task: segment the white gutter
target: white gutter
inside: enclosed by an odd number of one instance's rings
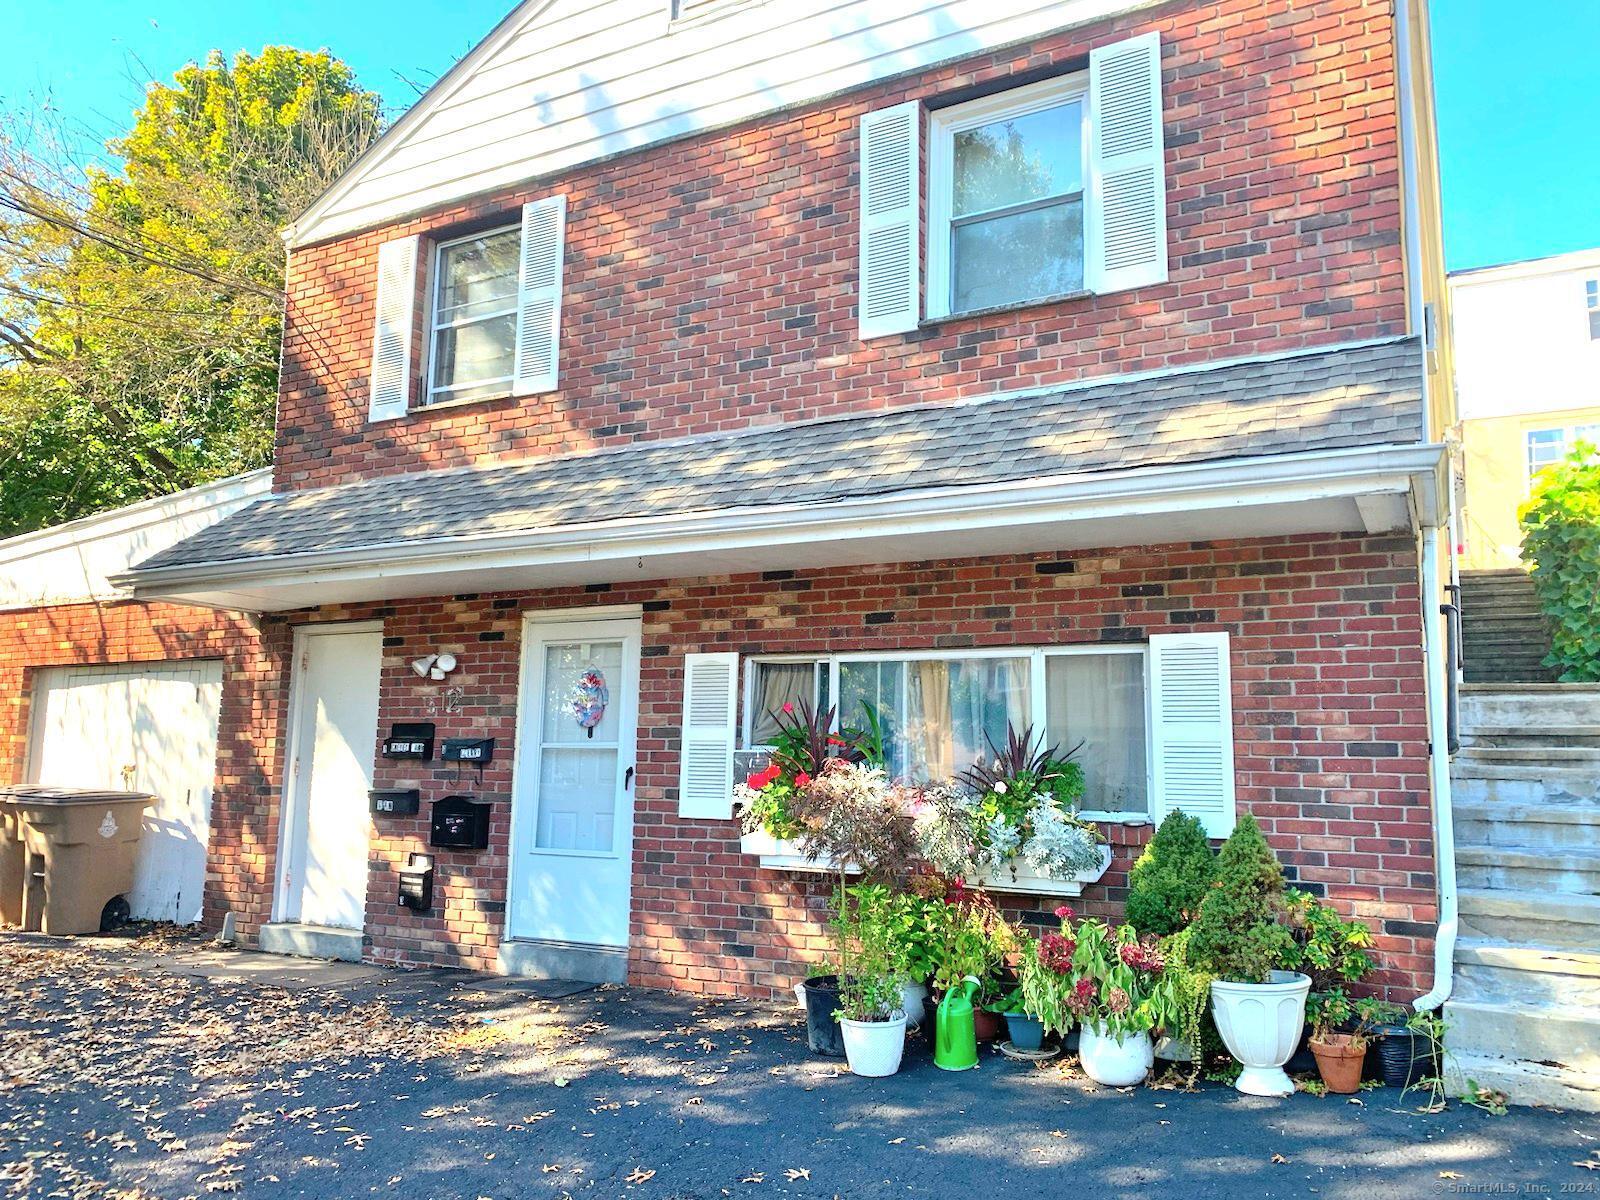
[[[807,542],[877,533],[898,535],[1168,512],[1185,507],[1239,507],[1268,502],[1308,501],[1373,492],[1408,494],[1421,483],[1421,507],[1431,514],[1438,500],[1434,483],[1443,446],[1413,444],[1180,465],[1110,473],[1079,473],[1012,483],[922,490],[820,503],[796,503],[583,523],[288,554],[132,570],[115,580],[142,598],[158,597],[187,586],[207,588],[250,582],[305,582],[308,576],[356,578],[439,565],[533,565]]]
[[[1443,643],[1443,617],[1437,610],[1440,587],[1439,529],[1433,526],[1422,530],[1423,620],[1425,635],[1425,676],[1429,722],[1431,792],[1439,914],[1434,951],[1434,983],[1432,989],[1412,1002],[1417,1012],[1428,1012],[1441,1006],[1452,994],[1454,954],[1459,930],[1459,923],[1447,717],[1449,683],[1443,671],[1447,660]]]

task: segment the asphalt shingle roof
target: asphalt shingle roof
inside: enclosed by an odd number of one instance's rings
[[[490,466],[383,477],[268,497],[140,563],[139,570],[281,557],[495,533],[530,532],[573,524],[796,503],[815,504],[922,489],[1010,482],[1057,475],[1419,441],[1422,428],[1422,360],[1414,338],[1228,364],[1152,377],[1115,379],[1051,391],[957,404],[921,406]]]

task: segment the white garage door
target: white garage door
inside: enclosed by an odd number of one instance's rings
[[[210,830],[210,811],[215,768],[222,667],[215,661],[178,662],[46,669],[35,678],[29,781],[60,786],[102,787],[152,792],[157,798],[146,814],[130,907],[134,917],[192,923],[199,920]]]

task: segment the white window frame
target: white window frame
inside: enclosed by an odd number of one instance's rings
[[[1086,220],[1090,201],[1090,165],[1091,133],[1088,72],[1084,71],[1043,81],[934,111],[930,115],[928,157],[928,215],[926,317],[931,321],[985,310],[956,310],[952,305],[953,263],[953,146],[955,134],[1004,119],[1023,116],[1076,100],[1080,105],[1082,128],[1080,141],[1082,190],[1079,194]],[[1005,307],[1037,304],[1057,297],[1049,295],[1009,302]],[[1085,242],[1085,280],[1080,289],[1065,295],[1078,295],[1087,289],[1088,247]],[[1014,211],[1023,212],[1047,202],[1016,206]]]
[[[1589,341],[1600,341],[1600,278],[1587,278],[1584,283],[1586,317],[1588,324]]]
[[[865,651],[830,654],[783,654],[746,656],[742,692],[744,712],[739,735],[746,750],[763,750],[771,747],[751,745],[751,735],[754,727],[755,665],[765,663],[815,663],[827,671],[828,695],[836,706],[839,694],[839,667],[845,663],[953,661],[977,658],[1028,658],[1030,685],[1028,720],[1037,735],[1048,728],[1046,697],[1046,669],[1049,658],[1091,655],[1139,655],[1143,668],[1146,725],[1145,729],[1146,789],[1147,799],[1153,791],[1152,767],[1150,654],[1146,643],[1103,644],[992,646],[958,649]],[[1150,812],[1083,809],[1079,814],[1086,819],[1105,822],[1154,822]],[[839,726],[839,714],[835,711],[834,728]]]
[[[468,385],[436,386],[434,376],[437,335],[441,329],[455,328],[509,315],[517,320],[520,289],[513,286],[506,309],[476,315],[468,319],[440,324],[438,317],[438,290],[443,278],[442,265],[445,252],[452,247],[494,236],[510,234],[520,247],[521,228],[518,223],[481,230],[434,243],[430,254],[427,281],[427,306],[426,339],[423,351],[423,396],[420,407],[433,408],[458,404],[485,402],[513,395],[515,355],[513,355],[513,373],[500,380],[487,380]],[[503,382],[503,390],[458,399],[448,394],[465,386],[477,387]]]
[[[752,740],[756,718],[755,706],[757,686],[757,666],[762,665],[787,664],[791,665],[809,663],[814,666],[814,675],[828,670],[829,656],[825,654],[798,654],[766,654],[746,656],[742,659],[743,677],[741,684],[741,719],[739,725],[739,739],[742,749],[750,751],[765,751],[773,748],[767,744],[757,744]]]

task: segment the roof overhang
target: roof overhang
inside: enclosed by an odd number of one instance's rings
[[[277,611],[321,605],[437,595],[703,577],[764,571],[1328,532],[1385,533],[1444,524],[1443,445],[1408,444],[1058,476],[969,488],[949,487],[809,504],[779,504],[369,546],[361,548],[133,570],[115,580],[141,599],[167,599],[247,611]]]

